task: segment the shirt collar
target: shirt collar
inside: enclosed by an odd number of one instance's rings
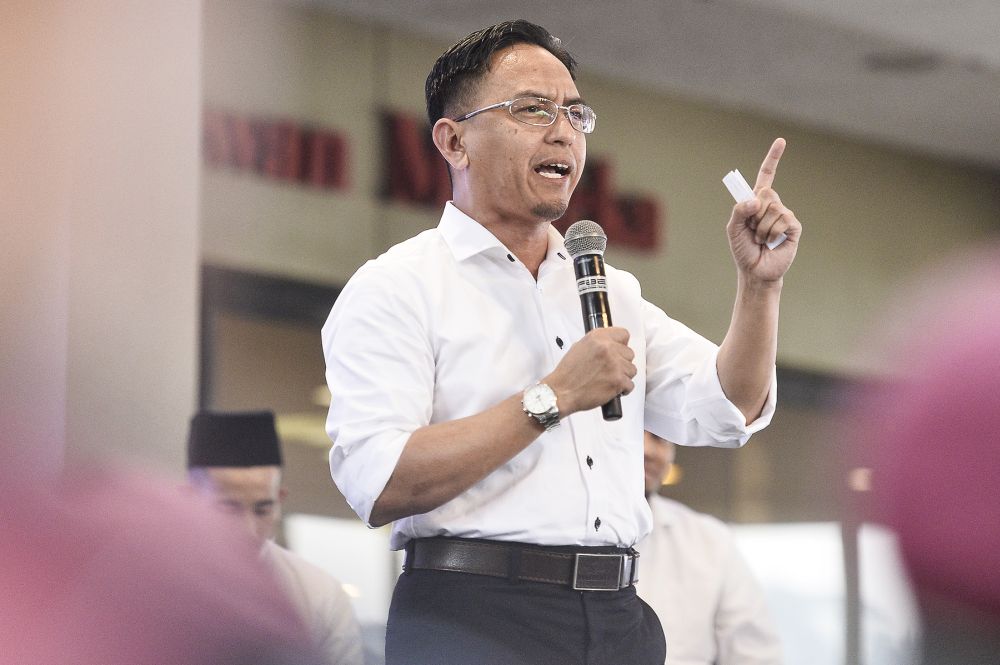
[[[457,261],[462,261],[470,257],[493,248],[506,249],[496,237],[480,224],[460,210],[450,201],[447,202],[438,226],[439,231]]]
[[[558,264],[565,262],[570,262],[569,256],[564,243],[564,239],[560,232],[550,223],[548,230],[548,245],[546,261],[552,261]]]
[[[510,251],[491,233],[475,220],[459,210],[450,200],[445,206],[438,228],[443,238],[457,261],[462,261],[470,257],[491,249],[498,249],[506,254]],[[548,230],[548,244],[546,260],[561,263],[569,260],[562,235],[550,224]]]

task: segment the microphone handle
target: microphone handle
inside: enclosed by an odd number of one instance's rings
[[[580,295],[585,331],[612,326],[603,258],[600,254],[586,254],[574,257],[574,268]],[[601,407],[603,419],[607,421],[619,420],[622,416],[621,398],[617,395]]]
[[[603,419],[606,421],[615,421],[621,419],[622,415],[621,396],[616,396],[601,407]]]

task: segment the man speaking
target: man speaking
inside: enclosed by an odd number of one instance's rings
[[[454,192],[437,225],[362,266],[343,289],[322,332],[332,402],[327,423],[333,479],[360,517],[372,527],[392,522],[392,547],[407,549],[406,571],[397,582],[388,620],[387,663],[663,664],[664,640],[657,616],[635,595],[635,544],[651,530],[651,515],[643,494],[643,429],[683,444],[737,447],[768,423],[774,408],[778,306],[783,277],[794,257],[802,227],[770,186],[785,142],[778,139],[764,160],[752,200],[734,206],[727,230],[739,280],[731,327],[720,348],[642,299],[638,282],[629,274],[607,266],[608,297],[616,325],[585,332],[572,262],[552,221],[563,215],[585,166],[587,136],[596,129],[597,116],[575,85],[575,62],[558,39],[539,26],[518,19],[472,33],[438,58],[424,86],[433,140],[450,169]],[[622,418],[605,422],[599,407],[621,395]],[[789,239],[772,252],[762,244],[782,233]]]

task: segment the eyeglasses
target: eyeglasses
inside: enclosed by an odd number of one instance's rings
[[[537,126],[551,126],[556,120],[560,110],[564,110],[572,127],[578,131],[587,134],[594,132],[597,117],[592,108],[583,104],[573,104],[566,106],[561,106],[550,100],[538,97],[523,97],[491,105],[476,110],[454,119],[458,123],[487,111],[500,108],[506,108],[514,119],[525,124]]]

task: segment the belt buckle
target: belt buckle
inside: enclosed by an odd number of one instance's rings
[[[623,576],[624,562],[625,556],[620,554],[597,554],[575,553],[572,583],[572,589],[579,591],[620,591],[620,582]],[[580,584],[595,584],[596,580],[586,580],[587,573],[586,568],[588,563],[596,563],[600,560],[608,559],[613,558],[617,560],[618,566],[617,572],[614,576],[614,580],[607,585],[599,586],[583,586]],[[583,563],[584,571],[584,582],[580,583],[581,563]]]

